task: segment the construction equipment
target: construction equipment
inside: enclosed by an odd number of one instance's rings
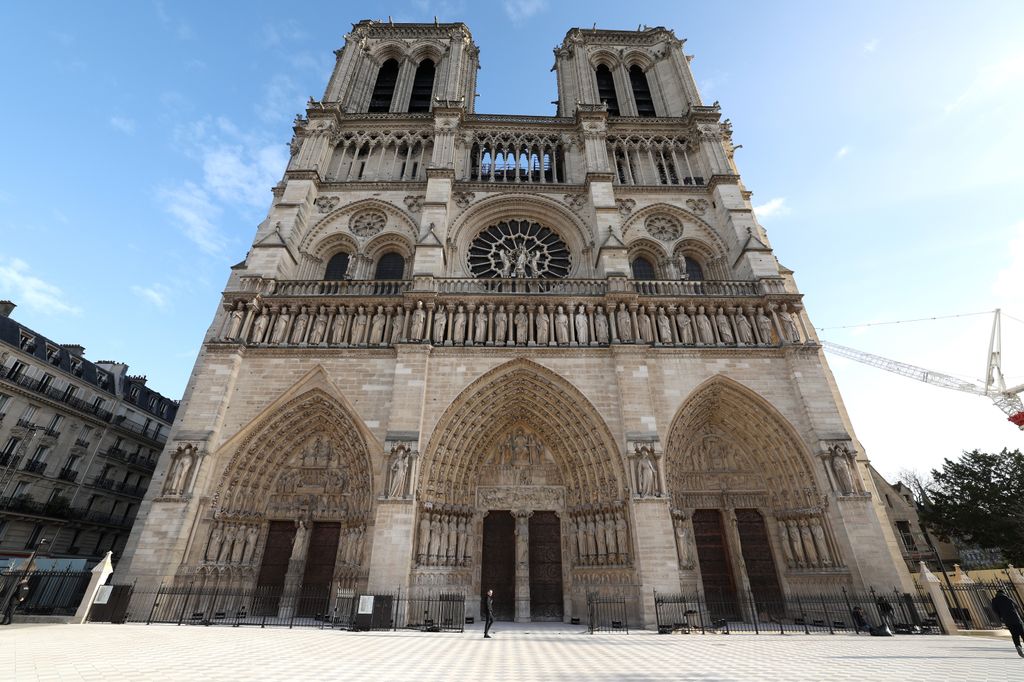
[[[996,308],[986,363],[985,383],[966,380],[894,360],[827,341],[821,341],[823,348],[828,351],[864,364],[875,367],[940,387],[988,397],[1007,415],[1009,421],[1024,431],[1024,404],[1020,395],[1024,390],[1024,383],[1007,389],[1001,368],[1001,310]]]

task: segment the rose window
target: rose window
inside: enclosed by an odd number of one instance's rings
[[[568,275],[571,265],[571,256],[568,247],[556,232],[535,222],[524,220],[507,220],[488,227],[479,233],[470,246],[467,265],[474,276],[482,278],[563,278]]]
[[[387,217],[382,211],[376,210],[366,210],[355,214],[351,219],[349,226],[352,233],[360,237],[367,237],[375,235],[383,230],[387,222]]]
[[[654,215],[647,219],[645,225],[647,232],[657,239],[667,242],[673,241],[681,236],[682,232],[682,226],[677,220],[670,216],[666,215]]]

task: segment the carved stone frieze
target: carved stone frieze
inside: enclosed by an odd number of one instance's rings
[[[317,198],[314,202],[320,214],[325,214],[337,208],[341,198],[335,196],[322,196]]]
[[[564,510],[565,506],[565,492],[563,487],[557,486],[532,486],[486,487],[477,487],[477,503],[479,509],[513,509],[559,511]]]

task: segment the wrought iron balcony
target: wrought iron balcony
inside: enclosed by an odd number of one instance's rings
[[[21,459],[21,456],[15,456],[9,452],[0,454],[0,467],[11,468],[16,468]]]
[[[44,428],[43,433],[47,436],[56,439],[61,435],[61,432],[51,428],[47,427],[48,428]]]
[[[80,438],[76,438],[75,443],[77,445],[83,448],[87,448],[90,446],[90,442],[84,440]]]
[[[115,516],[107,513],[69,506],[66,500],[61,499],[44,503],[36,501],[27,496],[0,498],[0,512],[14,513],[37,517],[62,519],[125,528],[130,527],[132,519],[127,519],[122,515]]]
[[[17,426],[31,430],[35,430],[37,427],[32,421],[27,419],[19,418],[17,422]]]
[[[58,478],[65,481],[72,482],[76,481],[79,473],[78,471],[67,469],[61,469],[58,474]]]
[[[41,475],[44,474],[47,467],[47,463],[39,460],[30,460],[25,463],[23,470],[30,473],[37,473]]]
[[[89,484],[94,487],[108,490],[112,490],[115,486],[115,482],[111,479],[106,478],[102,477],[95,477]]]

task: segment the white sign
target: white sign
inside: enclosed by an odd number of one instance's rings
[[[99,586],[94,604],[107,604],[112,592],[113,586],[109,585]]]
[[[370,595],[366,595],[360,596],[357,613],[359,615],[372,615],[373,611],[374,596]]]

